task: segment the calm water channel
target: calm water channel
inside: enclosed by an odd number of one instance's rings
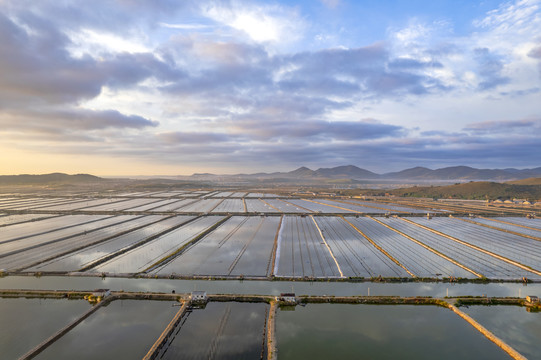
[[[278,281],[250,281],[228,280],[218,281],[196,280],[144,279],[116,278],[83,277],[51,276],[36,277],[32,276],[8,276],[0,279],[0,289],[30,289],[53,290],[92,290],[98,288],[110,288],[110,290],[170,292],[174,289],[177,293],[190,292],[196,290],[204,290],[211,294],[243,294],[278,295],[283,292],[294,292],[299,295],[329,295],[344,296],[367,295],[426,296],[441,297],[448,296],[463,296],[467,295],[478,296],[485,295],[495,297],[536,295],[541,297],[541,283],[536,283],[525,285],[518,283],[459,284],[439,283],[361,283]]]
[[[295,359],[443,359],[510,359],[507,354],[455,314],[444,308],[433,306],[404,306],[321,304],[310,304],[305,307],[297,306],[294,311],[278,311],[277,324],[278,356],[280,360]]]

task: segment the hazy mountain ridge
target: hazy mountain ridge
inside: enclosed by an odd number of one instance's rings
[[[252,174],[222,175],[204,174],[209,177],[216,177],[274,179],[329,179],[386,180],[475,180],[502,181],[519,180],[532,177],[541,177],[541,167],[530,169],[516,169],[512,168],[502,169],[479,169],[466,166],[457,166],[441,168],[433,170],[425,167],[416,167],[396,172],[378,174],[362,168],[352,165],[329,168],[320,168],[316,170],[309,169],[308,167],[301,167],[289,172],[262,173]],[[193,177],[200,177],[202,174],[194,174]]]
[[[105,179],[89,174],[80,174],[70,175],[62,173],[52,173],[50,174],[45,174],[33,175],[29,174],[13,175],[4,175],[0,176],[0,185],[34,185],[39,184],[62,183],[67,183],[71,184],[78,183],[98,182],[105,181]]]

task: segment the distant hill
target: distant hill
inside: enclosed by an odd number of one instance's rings
[[[541,177],[534,177],[532,178],[528,178],[519,180],[511,181],[507,182],[507,184],[521,185],[541,185]]]
[[[478,169],[466,166],[458,166],[441,168],[434,170],[424,167],[415,167],[397,172],[393,172],[382,174],[378,174],[362,168],[351,165],[328,168],[320,168],[316,170],[312,170],[306,167],[301,167],[295,170],[288,172],[260,173],[252,174],[223,175],[206,174],[193,174],[192,178],[202,178],[211,179],[217,177],[224,179],[258,179],[262,180],[275,179],[323,180],[336,179],[367,180],[389,180],[400,181],[404,180],[425,181],[467,181],[471,180],[504,181],[517,180],[532,177],[541,177],[541,167],[530,169]]]
[[[438,186],[416,187],[398,189],[389,191],[389,193],[399,196],[423,197],[444,198],[475,199],[483,200],[488,199],[494,200],[499,198],[503,199],[522,198],[534,200],[541,199],[541,185],[518,185],[506,183],[486,182],[471,182],[467,183],[445,186]]]
[[[420,167],[404,170],[399,172],[383,174],[381,177],[393,179],[430,180],[495,180],[500,181],[511,180],[535,176],[541,176],[541,168],[519,170],[517,169],[478,169],[465,166],[456,166],[454,167],[449,167],[433,170],[426,168]]]
[[[313,177],[317,177],[318,175],[316,172],[306,167],[302,167],[287,173],[277,173],[272,175],[284,177],[284,175],[286,175],[285,177],[304,178]]]
[[[105,179],[95,176],[87,174],[82,174],[70,175],[62,173],[50,173],[52,174],[32,175],[27,174],[19,175],[12,175],[0,176],[0,185],[43,185],[55,183],[72,184],[99,182],[104,181]]]
[[[329,178],[339,178],[362,179],[373,179],[378,178],[381,176],[365,169],[362,169],[352,165],[346,166],[340,166],[332,168],[320,168],[314,172],[319,176]]]

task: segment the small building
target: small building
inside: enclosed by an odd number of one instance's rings
[[[104,298],[111,295],[110,289],[95,289],[92,294],[94,297],[99,298],[97,297]]]
[[[193,302],[206,302],[208,299],[206,291],[194,291],[191,293],[190,300]]]
[[[281,293],[279,298],[279,302],[280,301],[288,303],[294,303],[294,305],[297,301],[296,298],[295,293]]]
[[[531,304],[539,304],[539,298],[538,296],[528,295],[530,296],[526,296],[526,301],[530,303]]]

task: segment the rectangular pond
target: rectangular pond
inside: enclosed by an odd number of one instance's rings
[[[201,359],[228,359],[235,360],[262,359],[265,354],[265,321],[268,308],[268,304],[260,303],[209,302],[204,309],[196,309],[187,313],[175,331],[169,342],[165,347],[160,359],[190,359],[194,360]]]
[[[528,312],[525,307],[513,306],[471,306],[467,307],[461,307],[461,310],[469,315],[494,334],[516,350],[530,360],[541,360],[541,312]]]
[[[2,359],[16,359],[23,355],[48,338],[75,320],[90,308],[89,302],[82,300],[52,299],[0,298],[0,347]]]
[[[305,307],[297,306],[293,311],[279,310],[276,319],[276,329],[279,360],[298,359],[438,359],[444,360],[465,359],[509,359],[508,355],[462,319],[448,309],[434,306],[377,305],[313,304],[309,304]]]
[[[75,359],[82,360],[87,359],[91,360],[98,359],[139,359],[143,358],[177,311],[179,307],[173,307],[171,301],[116,300],[106,306],[102,307],[38,355],[35,359]]]
[[[194,275],[223,275],[266,276],[270,274],[272,253],[275,238],[280,219],[279,217],[250,217],[234,216],[219,227],[189,248],[182,254],[161,268],[156,269],[156,273],[164,275],[171,274]]]

